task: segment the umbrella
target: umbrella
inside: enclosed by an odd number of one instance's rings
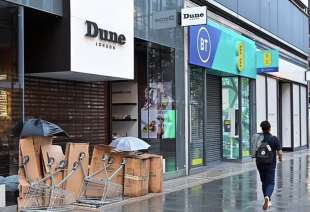
[[[134,137],[121,137],[121,138],[114,139],[110,145],[116,149],[118,151],[128,151],[126,152],[133,151],[145,150],[147,149],[151,146],[144,141],[138,138]]]
[[[45,137],[52,136],[65,136],[69,137],[69,136],[62,128],[57,125],[41,119],[29,119],[24,123],[20,133],[19,136],[22,137],[41,136],[47,136]]]

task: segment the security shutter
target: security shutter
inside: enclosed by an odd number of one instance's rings
[[[222,159],[222,150],[221,152],[222,144],[221,146],[222,140],[222,129],[221,125],[222,115],[222,103],[221,98],[222,100],[221,83],[221,77],[211,75],[207,75],[207,81],[206,79],[207,89],[206,93],[207,97],[207,113],[205,134],[206,150],[206,157],[207,163],[210,162],[218,161]]]

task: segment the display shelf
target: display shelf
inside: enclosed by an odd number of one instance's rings
[[[111,133],[120,136],[129,136],[138,137],[138,118],[137,120],[138,114],[138,86],[137,82],[131,81],[125,81],[123,82],[113,82],[111,89],[111,113],[112,111],[111,118],[112,126]],[[128,116],[128,118],[123,118]]]

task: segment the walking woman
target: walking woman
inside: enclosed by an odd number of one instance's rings
[[[262,133],[255,134],[253,141],[254,142],[252,152],[252,156],[256,158],[256,163],[262,184],[262,189],[264,197],[263,210],[266,210],[271,207],[271,197],[274,190],[275,182],[275,173],[277,161],[277,154],[279,161],[282,161],[282,150],[281,145],[277,137],[272,135],[270,132],[272,127],[268,121],[264,121],[260,124],[261,130],[262,128]]]

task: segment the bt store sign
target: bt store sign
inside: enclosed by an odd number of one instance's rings
[[[198,26],[191,26],[189,29],[190,38],[189,53],[189,63],[192,64],[197,65],[202,67],[211,68],[212,66],[220,36],[220,31],[215,28],[208,25],[200,25]]]
[[[203,63],[207,63],[209,61],[211,54],[212,49],[211,48],[211,40],[207,27],[201,27],[198,32],[197,37],[197,51],[200,59]]]

